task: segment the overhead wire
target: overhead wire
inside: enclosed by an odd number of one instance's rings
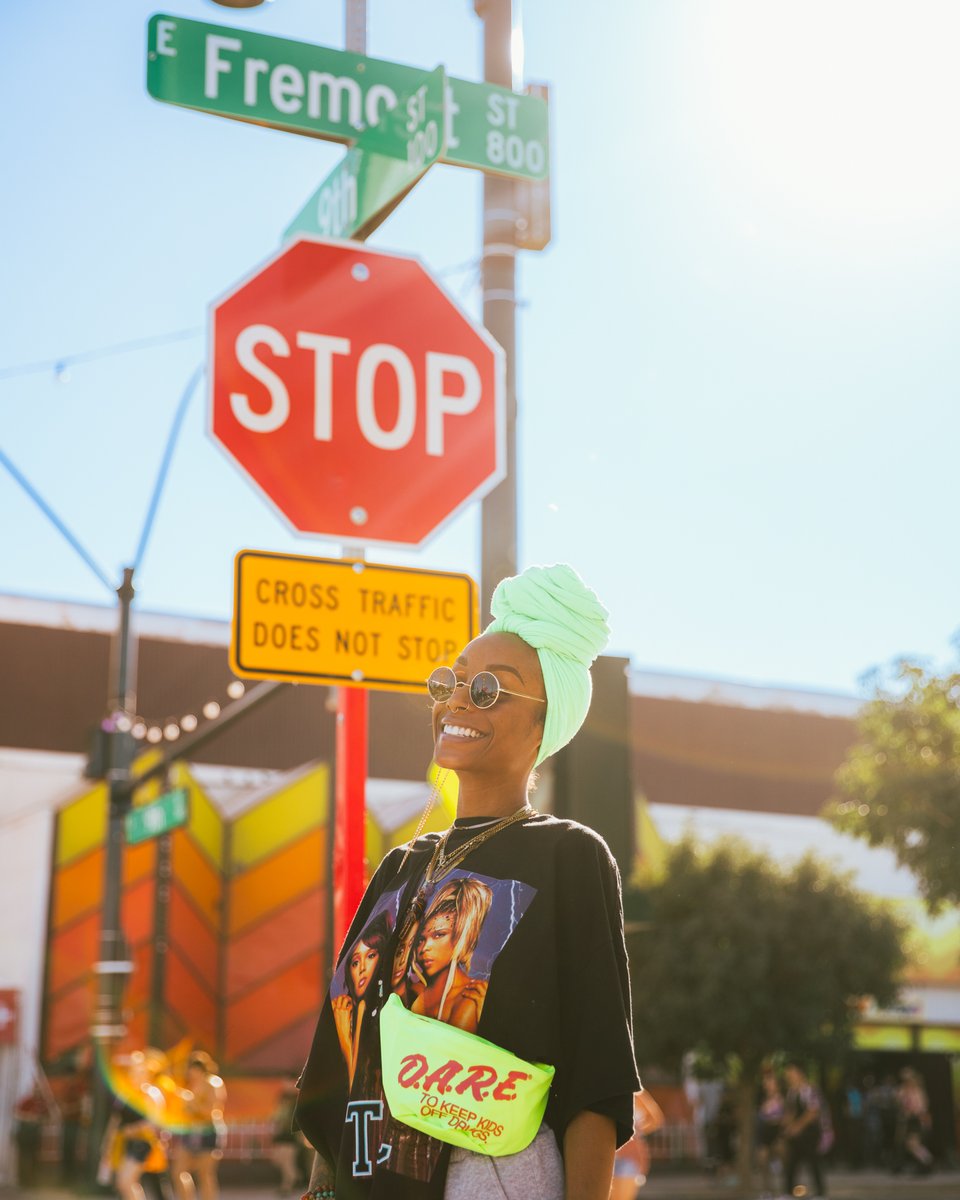
[[[5,452],[0,447],[0,465],[4,466],[14,479],[47,517],[97,577],[111,592],[115,592],[115,586],[109,577],[51,506],[16,466]]]
[[[89,350],[23,364],[0,368],[0,380],[50,371],[62,372],[72,365],[127,353],[197,337],[205,332],[204,327],[198,326],[114,344]]]

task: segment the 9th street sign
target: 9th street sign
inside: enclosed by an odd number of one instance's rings
[[[235,674],[247,677],[324,684],[343,684],[387,690],[424,693],[426,678],[437,665],[450,665],[461,648],[478,634],[477,584],[467,575],[395,567],[342,559],[324,559],[247,550],[236,555],[234,610],[229,662]]]
[[[283,233],[283,240],[290,240],[299,233],[318,234],[325,237],[362,239],[386,217],[443,153],[445,71],[440,67],[428,75],[412,94],[404,99],[399,107],[389,111],[381,124],[366,129],[340,163],[321,184]]]
[[[421,85],[424,73],[416,68],[302,42],[157,13],[148,24],[147,89],[159,101],[333,141],[354,142],[363,129],[381,124],[385,115]],[[443,162],[521,178],[544,180],[549,173],[547,104],[539,97],[517,94],[505,88],[448,78],[445,97],[446,145]]]

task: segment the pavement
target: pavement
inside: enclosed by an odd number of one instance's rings
[[[830,1200],[960,1200],[960,1171],[942,1171],[927,1177],[897,1176],[875,1171],[849,1172],[837,1170],[827,1173]],[[659,1168],[655,1164],[647,1185],[639,1194],[638,1200],[722,1200],[741,1196],[739,1189],[730,1183],[698,1174]],[[85,1193],[51,1186],[23,1189],[12,1186],[0,1186],[0,1200],[77,1200]],[[283,1196],[272,1182],[252,1181],[248,1184],[231,1183],[221,1189],[221,1200],[280,1200]],[[760,1197],[759,1188],[746,1194],[752,1198]],[[808,1191],[804,1200],[814,1200]],[[99,1194],[105,1198],[111,1194],[105,1191]],[[287,1195],[285,1200],[297,1200]]]
[[[830,1200],[960,1200],[960,1171],[943,1171],[924,1177],[902,1175],[893,1176],[888,1172],[827,1170],[826,1179]],[[648,1182],[639,1194],[639,1200],[723,1200],[724,1196],[737,1197],[741,1195],[738,1188],[724,1181],[700,1175],[658,1170],[655,1163]],[[744,1194],[754,1199],[761,1195],[758,1187]],[[812,1191],[801,1193],[808,1200],[813,1200]]]

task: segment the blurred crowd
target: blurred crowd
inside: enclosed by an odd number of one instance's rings
[[[921,1076],[909,1067],[879,1080],[870,1075],[848,1080],[830,1102],[809,1079],[801,1062],[788,1062],[781,1072],[769,1067],[763,1072],[754,1118],[754,1158],[763,1198],[794,1194],[794,1189],[806,1187],[804,1194],[817,1198],[827,1194],[825,1175],[828,1163],[842,1163],[846,1169],[881,1169],[896,1173],[930,1174],[934,1167],[930,1104]],[[703,1166],[721,1179],[730,1178],[736,1173],[740,1127],[735,1091],[732,1086],[716,1080],[694,1082],[691,1092],[701,1137]]]

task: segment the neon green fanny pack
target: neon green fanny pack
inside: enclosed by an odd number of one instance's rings
[[[408,1011],[397,996],[392,994],[381,1012],[380,1027],[383,1088],[393,1117],[410,1127],[445,1142],[491,1156],[511,1155],[527,1148],[541,1126],[555,1067],[530,1063],[484,1039],[440,1021]]]

